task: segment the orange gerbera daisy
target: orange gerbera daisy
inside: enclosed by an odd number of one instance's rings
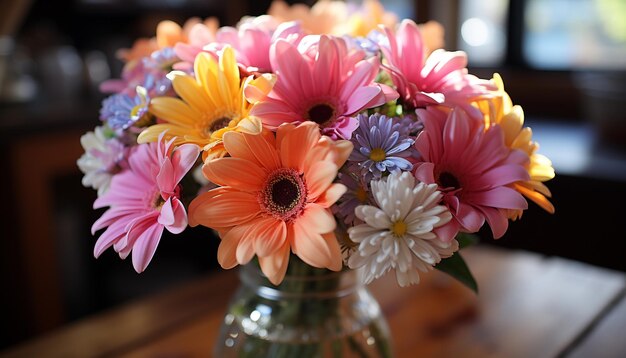
[[[216,229],[222,238],[218,251],[218,260],[223,268],[229,268],[249,262],[256,253],[261,269],[274,285],[282,282],[287,268],[290,250],[311,266],[339,271],[342,266],[341,250],[334,233],[336,222],[330,208],[347,189],[344,185],[333,182],[340,166],[344,163],[352,149],[352,144],[346,140],[334,141],[320,135],[318,125],[312,122],[305,122],[296,127],[292,124],[284,124],[277,129],[276,137],[259,134],[229,132],[224,135],[224,145],[231,156],[207,161],[203,168],[204,175],[212,182],[221,186],[198,196],[189,206],[190,226],[202,225]]]
[[[550,190],[542,183],[555,177],[555,173],[551,162],[546,156],[536,153],[539,147],[537,142],[532,141],[532,130],[528,127],[524,127],[524,114],[521,106],[513,105],[509,95],[505,92],[503,81],[500,75],[495,73],[492,80],[497,87],[494,98],[479,101],[477,105],[485,115],[485,128],[497,124],[502,127],[505,139],[505,143],[509,148],[520,150],[527,154],[530,159],[526,167],[531,180],[517,182],[513,184],[514,189],[537,204],[549,213],[554,213],[555,209],[548,199],[551,195]],[[511,210],[508,216],[512,219],[521,218],[522,210]]]

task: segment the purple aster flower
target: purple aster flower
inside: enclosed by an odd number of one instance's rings
[[[337,204],[332,206],[333,212],[341,218],[343,218],[344,223],[350,226],[360,224],[360,220],[355,215],[355,208],[360,205],[369,205],[371,202],[368,185],[364,180],[363,176],[358,174],[359,168],[355,165],[349,166],[338,174],[339,182],[343,184],[347,187],[347,191],[341,198]]]
[[[398,130],[401,136],[406,136],[416,138],[418,134],[422,131],[423,127],[423,123],[418,119],[416,114],[409,113],[399,118],[393,119],[399,123],[399,128]]]
[[[143,58],[144,66],[148,69],[152,69],[167,72],[171,71],[172,67],[175,63],[180,61],[175,52],[173,48],[168,47],[155,51],[149,57]]]
[[[358,48],[366,52],[369,57],[377,55],[380,51],[381,41],[384,45],[386,38],[384,34],[378,30],[373,30],[365,37],[354,37],[346,36],[346,40],[347,39]]]
[[[171,81],[167,76],[176,62],[181,61],[176,56],[172,48],[165,48],[154,52],[149,57],[145,57],[138,61],[134,61],[127,63],[123,70],[121,79],[116,79],[105,81],[101,86],[101,90],[106,93],[123,93],[131,97],[135,94],[138,85],[146,89],[149,96],[153,97],[165,95],[173,95],[171,88]]]
[[[126,130],[140,120],[148,116],[148,107],[150,99],[145,88],[138,86],[136,95],[132,97],[125,93],[115,94],[103,100],[100,115],[100,119],[106,122],[111,129],[118,130]]]
[[[377,113],[369,116],[361,113],[357,118],[359,122],[359,126],[354,133],[352,140],[354,145],[354,149],[349,158],[350,161],[357,162],[363,176],[368,181],[373,178],[377,179],[381,178],[384,172],[408,171],[412,169],[412,164],[405,158],[409,157],[413,154],[409,149],[414,144],[414,139],[410,138],[405,134],[401,134],[401,125],[398,120]]]

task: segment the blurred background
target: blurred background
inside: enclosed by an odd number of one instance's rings
[[[154,260],[145,272],[138,276],[129,261],[121,261],[111,249],[96,261],[92,255],[95,239],[88,228],[103,212],[90,209],[97,193],[82,187],[76,161],[83,152],[78,138],[99,123],[98,113],[103,96],[97,86],[106,79],[119,76],[122,64],[114,55],[119,48],[128,47],[139,37],[153,37],[158,22],[168,18],[182,25],[188,17],[217,17],[222,25],[235,25],[242,15],[263,15],[271,1],[245,0],[0,0],[0,162],[4,171],[0,178],[2,205],[0,239],[0,349],[51,330],[94,313],[164,289],[217,268],[216,253],[218,239],[203,230],[187,230],[182,236],[163,238]],[[435,19],[445,26],[446,49],[467,51],[470,61],[470,72],[486,79],[499,71],[514,102],[523,106],[527,124],[533,128],[535,138],[541,145],[539,152],[552,159],[558,176],[548,184],[553,193],[556,215],[549,215],[532,203],[521,222],[513,222],[504,238],[495,242],[488,231],[482,233],[482,244],[505,246],[568,258],[626,272],[626,104],[626,0],[381,0],[386,9],[421,23]]]

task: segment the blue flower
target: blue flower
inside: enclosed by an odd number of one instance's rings
[[[125,130],[143,118],[148,115],[148,107],[150,99],[144,87],[138,86],[136,95],[132,97],[124,93],[115,94],[103,100],[100,112],[100,119],[107,123],[109,127],[115,130]]]
[[[381,31],[377,30],[373,30],[365,37],[358,37],[344,36],[348,41],[352,41],[357,48],[361,50],[365,51],[369,58],[371,56],[375,56],[380,52],[381,44],[386,45],[388,44],[384,41],[388,41],[385,35]]]
[[[412,164],[406,158],[412,155],[411,147],[415,141],[403,132],[399,120],[391,118],[378,114],[374,114],[369,117],[363,113],[358,116],[359,126],[353,135],[352,141],[354,145],[354,149],[349,158],[350,161],[357,162],[362,174],[367,181],[373,178],[377,179],[381,178],[384,172],[408,171],[412,169]]]
[[[170,47],[165,47],[165,48],[155,51],[148,57],[143,58],[144,66],[149,69],[157,69],[163,71],[169,72],[172,68],[173,64],[181,60],[176,56],[174,49]]]

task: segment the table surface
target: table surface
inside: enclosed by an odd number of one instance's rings
[[[396,357],[626,357],[626,274],[558,258],[546,257],[532,253],[479,246],[465,250],[463,254],[478,282],[480,291],[478,296],[441,272],[434,271],[425,275],[419,285],[406,288],[398,288],[393,275],[388,275],[370,285],[370,289],[378,299],[390,326]],[[209,356],[228,301],[239,283],[234,269],[204,277],[170,290],[86,319],[45,336],[25,343],[2,353],[1,357],[204,357]]]

